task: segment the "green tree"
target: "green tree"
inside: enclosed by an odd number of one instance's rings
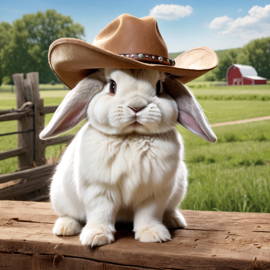
[[[70,16],[64,16],[54,10],[48,10],[44,13],[39,11],[35,14],[26,14],[20,19],[13,22],[12,26],[8,27],[6,23],[2,23],[6,28],[7,41],[2,44],[1,41],[1,35],[5,34],[4,30],[0,31],[0,46],[1,72],[0,83],[3,78],[9,77],[11,80],[11,75],[15,73],[25,73],[35,71],[39,71],[40,83],[45,83],[54,82],[58,80],[49,67],[47,56],[50,44],[55,40],[62,37],[82,38],[84,35],[84,27],[77,23],[74,23]]]
[[[249,43],[243,47],[243,51],[247,58],[249,64],[255,68],[258,74],[258,76],[264,77],[268,79],[270,79],[270,37],[266,37],[266,38],[257,39],[253,40]]]
[[[0,25],[0,84],[1,86],[2,78],[4,78],[4,71],[2,67],[1,63],[3,63],[3,61],[1,57],[1,48],[3,48],[9,43],[10,37],[10,32],[9,32],[12,27],[9,23],[3,22],[1,22]],[[9,78],[7,77],[6,79],[8,83]]]
[[[238,62],[237,59],[238,53],[238,49],[230,49],[232,50],[228,50],[225,54],[219,61],[218,67],[215,69],[213,71],[211,75],[215,77],[215,80],[220,81],[224,81],[226,78],[226,74],[229,67],[234,64]]]

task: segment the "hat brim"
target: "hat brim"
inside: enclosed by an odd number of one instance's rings
[[[128,58],[122,56],[100,48],[78,39],[68,38],[62,38],[53,42],[50,47],[48,56],[51,68],[56,75],[65,85],[71,89],[75,87],[78,83],[92,72],[92,70],[104,68],[137,69],[149,69],[169,73],[176,76],[182,83],[187,83],[201,76],[214,68],[218,65],[218,59],[216,53],[208,47],[198,47],[190,50],[182,54],[175,58],[175,66],[169,66],[158,64],[153,64],[142,62]],[[136,53],[145,53],[143,52],[133,52]]]

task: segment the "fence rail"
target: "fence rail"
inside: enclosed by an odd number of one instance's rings
[[[39,90],[39,77],[37,72],[27,73],[25,80],[23,74],[14,74],[13,78],[16,90],[17,109],[7,110],[0,111],[0,122],[7,121],[17,120],[17,132],[1,133],[0,137],[17,134],[18,147],[16,149],[0,152],[0,160],[18,156],[18,172],[0,175],[0,200],[10,199],[29,200],[34,200],[45,199],[47,192],[46,188],[47,181],[51,176],[56,165],[46,165],[45,151],[47,146],[68,142],[72,140],[75,135],[68,135],[43,141],[39,139],[39,133],[44,127],[45,114],[54,113],[59,106],[48,106],[44,107],[43,99],[40,99]],[[4,183],[8,183],[5,187],[1,187]],[[14,180],[14,184],[9,182]]]

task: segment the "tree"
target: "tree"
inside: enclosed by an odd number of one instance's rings
[[[243,47],[243,51],[247,58],[250,65],[254,67],[258,73],[259,76],[264,77],[268,79],[270,79],[270,37],[266,37],[266,38],[257,39],[253,40],[249,43]]]
[[[84,35],[84,27],[77,23],[74,23],[70,16],[64,16],[54,10],[48,10],[44,13],[38,12],[35,14],[26,14],[20,19],[13,22],[12,26],[8,27],[5,23],[1,23],[2,27],[0,30],[0,46],[1,72],[0,83],[4,77],[9,77],[11,81],[11,75],[15,73],[25,73],[35,71],[39,71],[40,83],[46,83],[58,81],[58,80],[49,67],[47,56],[50,44],[55,40],[62,37],[82,38]],[[1,35],[6,35],[7,37],[5,42],[1,43]],[[5,32],[2,28],[6,28]]]
[[[223,81],[226,79],[226,75],[228,68],[232,65],[236,63],[238,63],[238,49],[230,49],[232,50],[228,50],[225,54],[219,61],[218,67],[212,71],[214,72],[210,75],[215,77],[215,80],[219,81]]]
[[[3,61],[1,57],[1,48],[4,48],[9,42],[10,37],[9,32],[10,28],[11,30],[11,26],[10,24],[5,22],[1,22],[0,25],[0,84],[1,86],[2,78],[4,78],[4,71],[1,65],[2,62],[3,64]],[[8,78],[7,79],[8,81]]]

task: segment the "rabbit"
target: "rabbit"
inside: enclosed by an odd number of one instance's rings
[[[199,104],[184,84],[174,77],[159,71],[143,69],[135,70],[107,68],[96,70],[77,84],[75,88],[69,92],[58,108],[49,124],[40,134],[41,139],[54,137],[71,129],[83,120],[88,119],[68,147],[62,157],[53,177],[50,190],[50,197],[53,208],[59,217],[56,221],[53,230],[53,234],[67,236],[80,234],[81,244],[93,247],[108,244],[114,242],[115,223],[119,221],[134,223],[135,239],[143,242],[164,242],[172,239],[168,229],[175,228],[183,228],[187,226],[185,219],[177,208],[185,196],[188,184],[187,179],[188,174],[184,159],[184,147],[182,138],[175,127],[178,122],[195,134],[211,142],[215,142],[216,138]],[[86,225],[82,227],[81,223],[86,221]]]

